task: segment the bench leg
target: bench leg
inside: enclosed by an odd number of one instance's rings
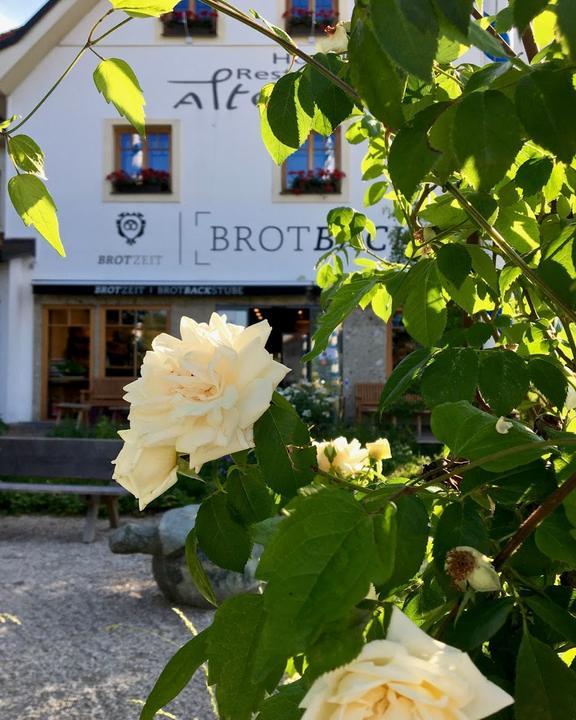
[[[120,523],[119,513],[118,508],[118,497],[113,497],[107,496],[103,499],[106,505],[110,523],[110,527],[114,529],[119,527]]]
[[[96,524],[100,502],[100,496],[93,495],[88,498],[88,506],[82,540],[86,543],[90,543],[95,540]]]

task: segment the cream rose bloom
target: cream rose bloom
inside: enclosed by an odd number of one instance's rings
[[[363,471],[369,467],[369,451],[362,447],[356,438],[349,442],[345,437],[339,437],[333,440],[313,444],[317,447],[317,461],[319,469],[325,472],[334,472],[344,477],[353,475]]]
[[[377,461],[381,461],[392,457],[389,441],[383,437],[371,443],[366,443],[366,448],[371,458]]]
[[[319,39],[316,44],[316,51],[320,53],[326,53],[330,52],[337,53],[343,53],[347,51],[348,47],[348,31],[350,27],[350,23],[339,22],[334,27],[330,27],[326,29],[324,36]]]
[[[410,621],[401,611],[394,608],[386,640],[377,640],[366,644],[359,656],[350,664],[319,677],[314,683],[300,705],[306,710],[301,720],[481,720],[512,704],[513,698],[482,675],[466,653],[431,638]]]
[[[226,317],[213,313],[209,323],[198,323],[191,318],[183,317],[180,324],[181,339],[163,333],[154,339],[151,351],[146,353],[139,378],[125,387],[125,398],[131,405],[129,417],[131,431],[130,444],[140,448],[164,450],[189,455],[190,468],[198,472],[204,463],[254,446],[253,425],[269,407],[273,392],[289,369],[276,361],[264,347],[272,328],[264,321],[246,328],[228,323]],[[168,487],[163,477],[157,476],[157,492],[151,496],[149,486],[144,487],[136,474],[123,472],[126,458],[135,456],[132,447],[117,459],[115,477],[146,504]]]
[[[140,511],[149,503],[177,482],[177,453],[173,447],[146,447],[134,430],[119,431],[119,434],[124,441],[123,447],[118,456],[113,462],[115,466],[113,477],[116,481],[139,499]]]

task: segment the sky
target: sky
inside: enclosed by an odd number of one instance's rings
[[[44,4],[43,0],[0,0],[0,32],[4,32],[13,28],[21,25],[28,19]]]

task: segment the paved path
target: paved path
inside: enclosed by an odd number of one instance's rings
[[[89,545],[78,542],[84,519],[35,516],[0,518],[0,617],[0,663],[0,719],[8,720],[138,720],[139,706],[134,702],[144,699],[167,660],[190,635],[159,591],[151,576],[150,557],[114,555],[108,550],[106,521],[99,521],[97,541]],[[201,672],[178,700],[168,708],[178,720],[214,720]],[[206,612],[182,608],[198,629],[204,628],[211,618]]]

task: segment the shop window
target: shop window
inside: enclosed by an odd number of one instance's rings
[[[45,394],[48,418],[56,414],[58,404],[80,402],[82,392],[88,388],[90,373],[91,308],[65,306],[45,309],[45,358],[47,369],[47,381],[45,386]]]
[[[302,147],[288,158],[283,167],[282,190],[283,194],[292,194],[296,195],[309,194],[340,194],[342,190],[342,181],[345,175],[341,170],[340,134],[337,130],[335,134],[325,137],[313,131]]]
[[[114,128],[114,171],[106,177],[111,184],[112,193],[170,193],[172,189],[172,127],[168,126],[148,126],[146,139],[127,126],[118,126]]]
[[[168,314],[167,309],[123,307],[125,308],[108,308],[104,310],[104,360],[103,365],[105,377],[126,377],[133,378],[137,377],[146,351],[150,350],[154,338],[159,334],[167,330]]]
[[[322,34],[327,27],[335,25],[338,21],[338,5],[337,0],[288,0],[285,15],[287,32],[293,35],[311,35]]]
[[[194,36],[212,36],[217,34],[217,12],[207,4],[201,0],[183,0],[176,4],[172,12],[164,14],[161,18],[163,25],[163,33],[165,37]]]

